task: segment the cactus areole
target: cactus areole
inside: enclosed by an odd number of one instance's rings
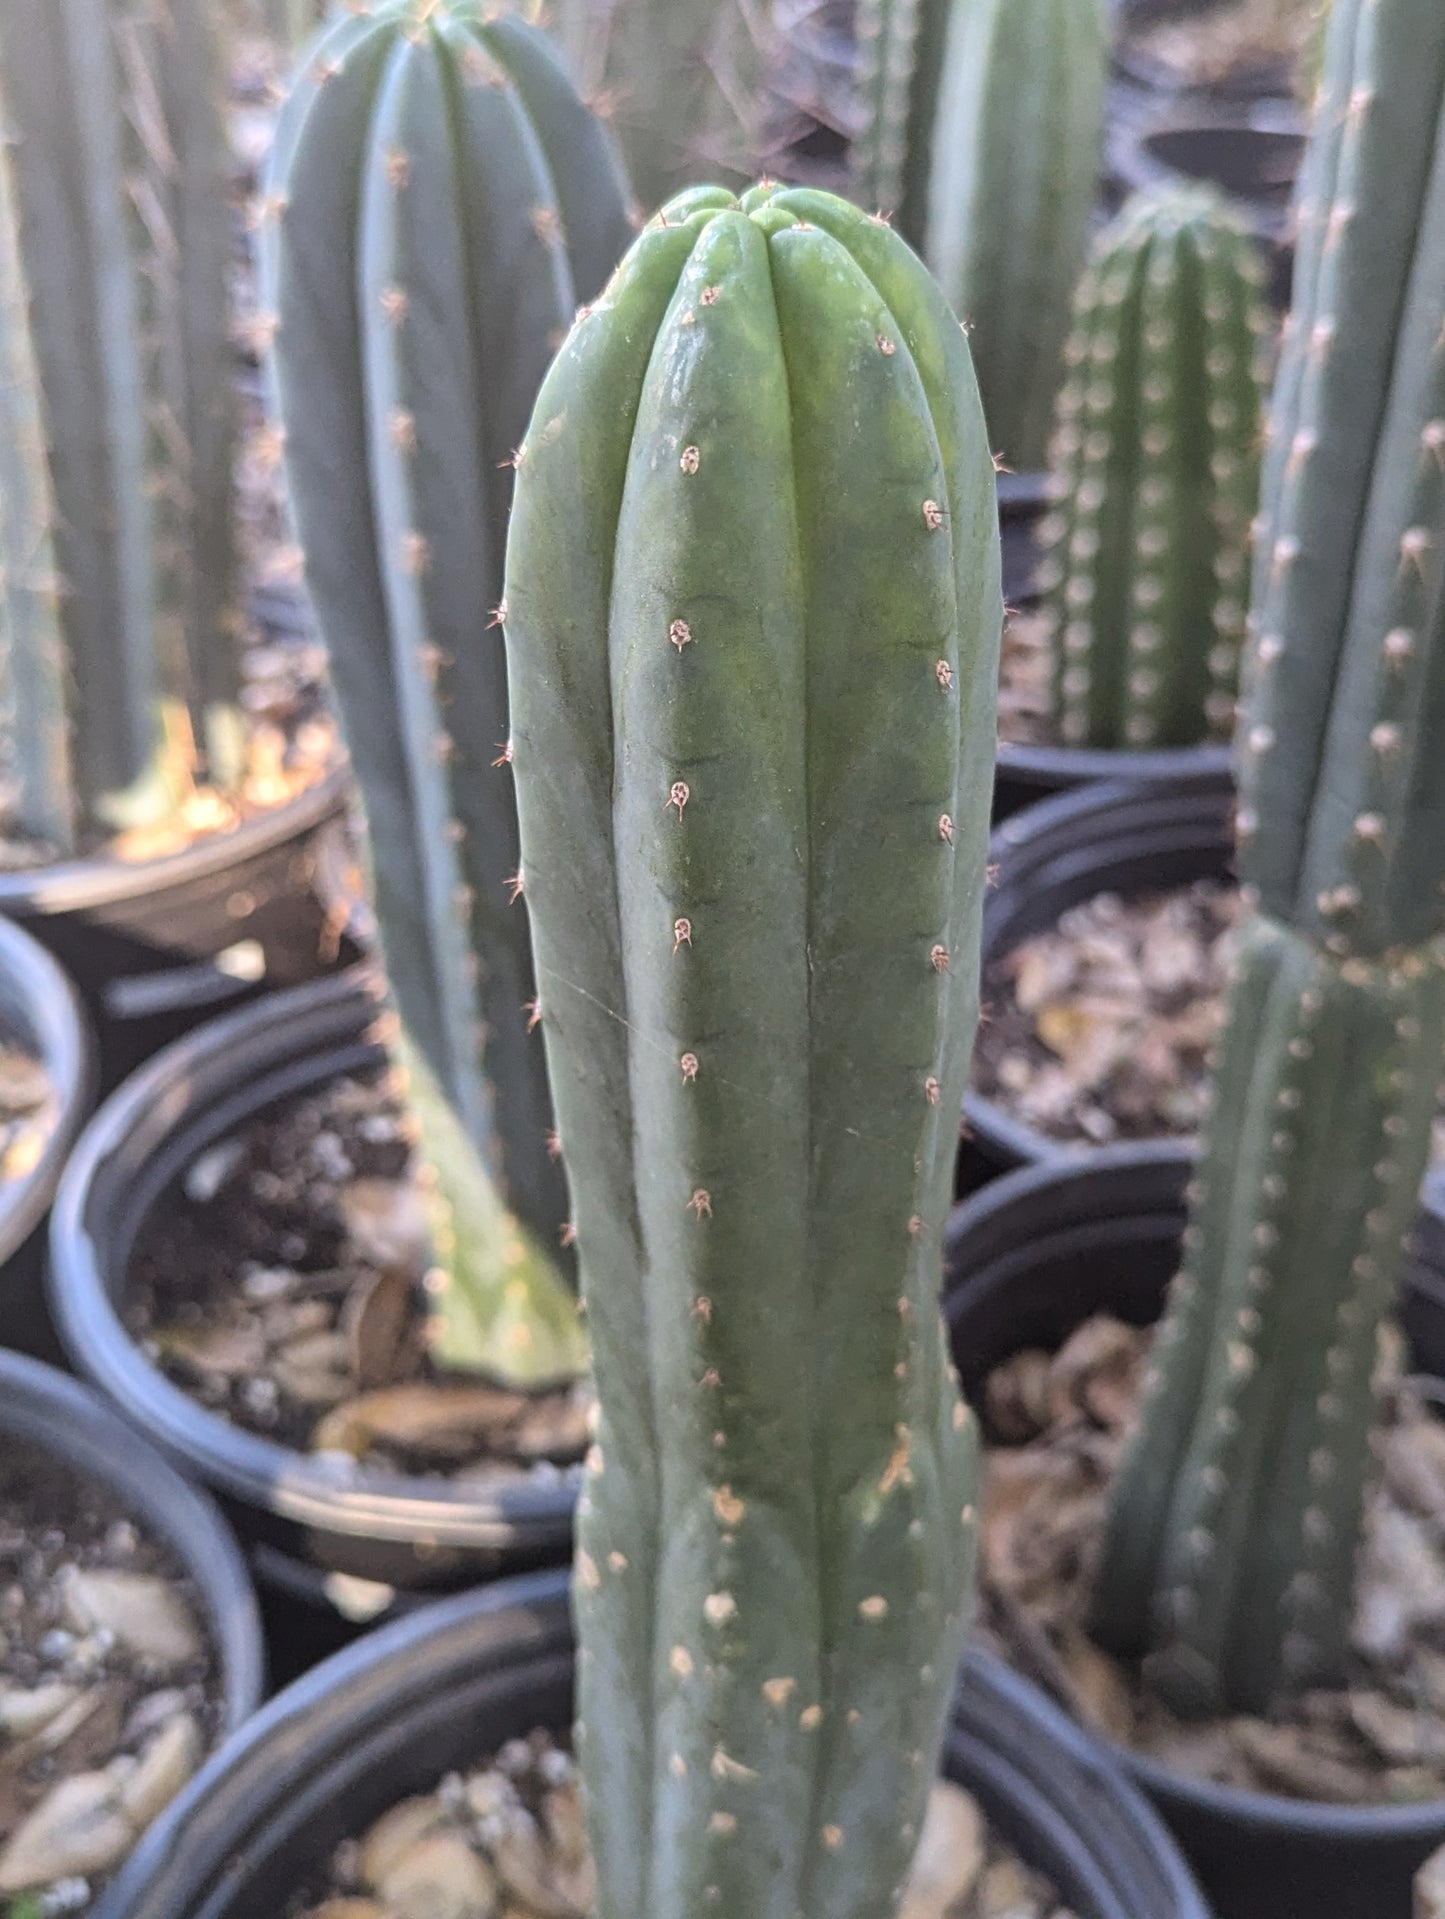
[[[1335,0],[1323,94],[1301,190],[1296,302],[1273,402],[1239,743],[1241,867],[1259,906],[1244,935],[1190,1225],[1138,1437],[1117,1482],[1097,1601],[1099,1632],[1117,1649],[1146,1656],[1157,1684],[1183,1710],[1259,1710],[1281,1691],[1338,1682],[1344,1675],[1370,1449],[1378,1333],[1390,1309],[1427,1155],[1445,1042],[1445,163],[1445,14],[1437,0]]]
[[[965,339],[930,277],[888,227],[826,194],[756,188],[739,202],[718,188],[679,197],[650,225],[552,367],[528,431],[508,549],[507,638],[522,845],[547,1043],[592,1338],[601,1414],[578,1517],[581,1743],[604,1919],[876,1919],[892,1910],[915,1842],[968,1611],[976,1517],[976,1436],[948,1371],[937,1307],[941,1236],[974,1025],[1001,608],[993,471]]]

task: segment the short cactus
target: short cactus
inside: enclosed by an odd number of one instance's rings
[[[1241,864],[1259,907],[1245,934],[1192,1217],[1140,1432],[1117,1486],[1097,1602],[1100,1635],[1123,1652],[1150,1654],[1150,1672],[1179,1707],[1260,1710],[1277,1692],[1341,1679],[1368,1470],[1378,1329],[1389,1311],[1428,1150],[1445,1034],[1445,431],[1445,20],[1437,0],[1336,0],[1328,37],[1324,91],[1301,187],[1296,305],[1276,387],[1258,539],[1251,642],[1239,743]]]
[[[601,1919],[873,1919],[894,1910],[925,1798],[967,1610],[976,1514],[976,1435],[947,1372],[936,1307],[941,1241],[976,1010],[1001,604],[993,467],[965,339],[929,275],[888,227],[822,192],[755,189],[739,203],[717,188],[681,196],[647,227],[598,307],[578,324],[542,389],[527,439],[509,542],[506,627],[522,844],[546,1034],[593,1348],[601,1415],[579,1512],[580,1748],[588,1781]]]
[[[922,251],[952,305],[967,324],[993,446],[1012,470],[1038,470],[1045,465],[1054,398],[1059,387],[1073,293],[1085,260],[1102,140],[1108,33],[1105,0],[954,0],[936,84]]]
[[[2,235],[1,356],[14,435],[7,438],[3,483],[8,617],[0,635],[16,825],[61,852],[118,827],[162,818],[197,778],[231,789],[243,775],[232,532],[234,433],[227,278],[230,248],[224,139],[218,110],[217,51],[203,0],[173,0],[162,10],[135,0],[8,0],[0,10],[0,67],[10,148]]]
[[[499,631],[511,471],[546,364],[582,300],[594,296],[632,237],[625,186],[608,135],[582,105],[543,36],[513,16],[486,17],[472,0],[422,6],[399,0],[331,26],[309,53],[281,119],[265,200],[265,290],[275,316],[274,360],[289,478],[310,591],[331,656],[332,678],[368,815],[382,946],[413,1059],[412,1088],[426,1153],[449,1211],[438,1245],[446,1282],[434,1285],[439,1358],[534,1378],[562,1370],[578,1355],[574,1301],[557,1288],[566,1191],[548,1141],[551,1123],[524,909],[510,904],[521,882],[513,792],[500,764],[509,755],[505,663]],[[515,1311],[521,1283],[532,1289],[532,1319]],[[501,1179],[511,1220],[484,1168]]]
[[[1228,738],[1233,728],[1248,595],[1249,530],[1258,495],[1261,400],[1257,363],[1264,320],[1261,265],[1251,244],[1213,194],[1188,189],[1132,203],[1099,240],[1080,286],[1052,454],[1055,507],[1041,525],[1040,585],[1053,648],[1053,720],[1059,742],[1103,749],[1172,747]]]

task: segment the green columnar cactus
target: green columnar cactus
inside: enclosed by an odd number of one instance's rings
[[[974,1029],[1001,606],[993,470],[965,340],[931,278],[888,227],[822,192],[708,189],[680,197],[650,226],[548,375],[529,429],[509,542],[506,627],[526,886],[601,1405],[580,1513],[581,1739],[604,1919],[876,1919],[894,1908],[924,1800],[965,1619],[975,1527],[976,1437],[945,1366],[936,1295],[961,1093]]]
[[[857,68],[860,120],[851,148],[852,195],[866,210],[887,213],[897,228],[915,247],[921,248],[926,224],[938,88],[949,27],[949,0],[858,0],[856,19]]]
[[[1340,1678],[1367,1472],[1377,1334],[1391,1301],[1424,1164],[1445,1037],[1445,477],[1445,17],[1435,0],[1336,0],[1327,46],[1325,87],[1301,191],[1296,306],[1276,389],[1259,529],[1253,622],[1240,741],[1242,869],[1259,902],[1243,944],[1193,1214],[1139,1436],[1117,1485],[1097,1604],[1100,1633],[1125,1653],[1148,1653],[1156,1680],[1179,1706],[1257,1709],[1276,1692]]]
[[[1073,293],[1084,261],[1096,192],[1103,120],[1108,34],[1105,0],[958,0],[951,10],[934,105],[923,252],[955,310],[967,322],[993,447],[1015,471],[1040,469],[1045,465],[1054,397],[1059,385]]]
[[[440,1358],[544,1377],[578,1355],[574,1301],[556,1286],[566,1189],[547,1144],[551,1123],[542,1049],[526,1009],[536,998],[524,911],[509,904],[520,862],[512,784],[495,765],[507,755],[506,667],[498,631],[512,463],[548,361],[582,299],[593,298],[632,237],[624,183],[607,134],[581,104],[543,36],[514,17],[485,18],[480,4],[417,5],[407,0],[339,21],[314,45],[281,118],[266,196],[264,283],[275,318],[275,364],[289,476],[310,589],[331,657],[332,675],[370,826],[380,928],[392,987],[413,1050],[412,1091],[449,1219],[439,1251],[450,1282],[435,1291]],[[509,1219],[483,1167],[499,1178],[525,1230]],[[518,1316],[519,1284],[532,1293],[533,1317]]]
[[[25,405],[30,422],[43,418],[50,477],[41,483],[33,432],[15,513],[25,518],[47,485],[55,503],[51,536],[63,589],[58,603],[64,666],[55,666],[55,625],[12,627],[11,648],[42,644],[44,662],[11,660],[20,787],[14,812],[22,829],[67,849],[88,832],[163,817],[196,776],[228,788],[242,775],[231,532],[233,434],[227,277],[229,232],[212,29],[201,0],[172,0],[163,8],[126,0],[9,0],[0,11],[0,54],[18,221],[18,260],[6,305],[12,328],[28,300],[37,392]],[[52,741],[63,688],[68,748],[33,750],[37,740]],[[42,715],[29,712],[30,691],[44,684]]]
[[[8,151],[0,151],[0,702],[0,731],[13,761],[14,808],[26,830],[50,845],[65,845],[72,833],[70,743],[64,631],[52,533],[54,515],[39,378],[29,324],[28,298],[20,252]]]
[[[1039,528],[1043,551],[1039,581],[1052,637],[1054,722],[1061,743],[1108,749],[1189,745],[1231,734],[1245,625],[1250,523],[1257,500],[1261,403],[1256,364],[1264,320],[1260,265],[1252,245],[1213,195],[1190,189],[1132,203],[1099,241],[1079,289],[1052,455],[1056,507]]]
[[[768,40],[765,9],[744,0],[559,0],[551,10],[559,37],[586,96],[603,107],[614,124],[641,203],[649,212],[697,176],[747,178],[754,168],[759,140],[758,112],[763,98]]]

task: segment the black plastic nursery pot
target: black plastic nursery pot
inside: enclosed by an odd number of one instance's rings
[[[1288,307],[1294,258],[1293,197],[1307,138],[1303,118],[1292,102],[1267,98],[1254,104],[1220,105],[1193,99],[1176,103],[1159,115],[1116,116],[1109,132],[1107,162],[1114,190],[1122,196],[1173,190],[1185,185],[1208,185],[1221,190],[1269,262],[1268,294],[1275,308]]]
[[[213,1501],[182,1478],[151,1444],[123,1422],[87,1387],[46,1365],[14,1353],[0,1352],[0,1447],[19,1441],[42,1450],[85,1480],[105,1488],[170,1555],[189,1580],[202,1612],[201,1621],[215,1657],[219,1681],[219,1731],[232,1735],[257,1709],[265,1692],[265,1665],[258,1604],[240,1552]]]
[[[551,1572],[445,1600],[341,1653],[275,1698],[197,1778],[147,1837],[94,1913],[93,1919],[254,1919],[280,1911],[338,1841],[359,1831],[405,1795],[431,1789],[448,1770],[475,1765],[506,1741],[540,1727],[563,1734],[571,1723],[573,1647],[566,1574]],[[973,1792],[996,1827],[1029,1862],[1049,1875],[1079,1919],[1209,1919],[1170,1842],[1141,1799],[1038,1693],[981,1655],[970,1660],[944,1758],[945,1771]]]
[[[74,1364],[151,1439],[218,1495],[267,1590],[268,1612],[283,1644],[303,1640],[311,1654],[330,1650],[364,1624],[413,1600],[512,1572],[561,1563],[570,1555],[573,1478],[506,1483],[492,1492],[439,1480],[372,1474],[282,1446],[224,1421],[173,1385],[132,1340],[117,1313],[132,1250],[146,1218],[196,1157],[281,1102],[321,1087],[332,1078],[376,1067],[386,1058],[373,1033],[378,1001],[362,968],[351,969],[260,1001],[208,1023],[158,1054],[105,1102],[77,1143],[52,1216],[49,1277],[52,1310]]]
[[[109,1089],[156,1050],[209,1016],[269,989],[307,981],[337,962],[338,942],[314,883],[317,849],[345,814],[350,787],[348,771],[339,766],[303,794],[247,820],[231,831],[203,837],[179,852],[152,860],[129,863],[99,856],[63,861],[32,870],[0,873],[0,914],[23,923],[63,965],[82,993],[99,1040],[103,1089]]]
[[[37,1162],[29,1171],[0,1183],[0,1345],[51,1360],[61,1356],[44,1298],[45,1222],[71,1148],[93,1104],[96,1084],[95,1046],[88,1022],[74,985],[49,953],[22,928],[0,918],[0,1036],[19,1045],[42,1064],[58,1103],[53,1124]]]
[[[1055,926],[1066,911],[1106,891],[1128,898],[1234,876],[1234,787],[1227,768],[1170,784],[1144,787],[1112,782],[1067,794],[1006,820],[992,835],[989,858],[994,880],[985,899],[982,944],[983,1000],[990,1001],[990,976],[1022,942]],[[1004,1107],[969,1090],[964,1100],[964,1138],[957,1185],[961,1195],[1020,1165],[1064,1161],[1098,1149],[1055,1141],[1010,1114]]]
[[[978,1397],[991,1369],[1025,1348],[1057,1349],[1080,1323],[1104,1310],[1134,1325],[1152,1324],[1161,1313],[1165,1288],[1178,1265],[1193,1155],[1187,1144],[1099,1148],[1087,1161],[1022,1168],[956,1209],[946,1234],[944,1312],[966,1395]],[[1150,1797],[1173,1832],[1222,1919],[1410,1919],[1412,1879],[1419,1866],[1445,1842],[1445,1801],[1386,1808],[1348,1808],[1296,1801],[1200,1782],[1090,1734]],[[1419,1371],[1445,1369],[1445,1273],[1428,1261],[1423,1242],[1403,1285],[1400,1313]]]

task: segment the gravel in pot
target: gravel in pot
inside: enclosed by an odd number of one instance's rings
[[[1195,1132],[1207,1079],[1206,1055],[1221,1022],[1228,933],[1238,908],[1233,879],[1233,783],[1222,774],[1143,791],[1118,782],[1066,795],[1008,821],[996,830],[990,850],[994,879],[985,903],[983,943],[983,1019],[966,1106],[960,1178],[966,1191],[997,1171],[1127,1139]]]
[[[58,1913],[86,1913],[148,1826],[199,1768],[206,1754],[239,1726],[259,1702],[263,1677],[258,1615],[240,1557],[214,1508],[81,1386],[35,1361],[0,1353],[0,1909],[11,1919]]]
[[[430,1593],[567,1557],[587,1407],[573,1383],[529,1396],[501,1391],[482,1378],[438,1378],[418,1339],[426,1238],[406,1172],[406,1124],[386,1086],[374,981],[357,971],[299,988],[211,1023],[157,1057],[107,1102],[76,1149],[53,1223],[50,1281],[54,1309],[73,1360],[151,1436],[219,1493],[262,1570],[303,1606],[344,1607],[338,1629],[378,1616],[401,1594]]]

